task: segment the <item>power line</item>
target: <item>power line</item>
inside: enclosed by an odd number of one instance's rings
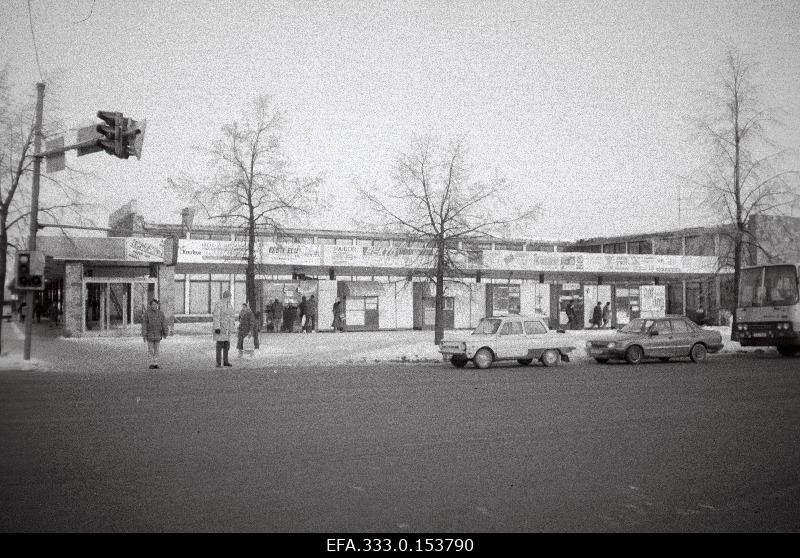
[[[31,0],[27,0],[27,4],[29,16],[29,21],[31,33],[33,39],[33,43],[35,52],[36,61],[40,77],[40,81],[44,82],[40,65],[38,49],[35,36],[32,20],[31,5]]]

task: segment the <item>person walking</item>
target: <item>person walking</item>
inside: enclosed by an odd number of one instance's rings
[[[567,316],[568,321],[567,328],[571,330],[575,328],[576,320],[576,314],[573,302],[573,300],[569,300],[565,309],[565,312]]]
[[[235,324],[235,313],[231,305],[231,293],[226,290],[223,294],[220,300],[215,303],[213,314],[213,338],[216,343],[216,367],[233,366],[229,361],[230,335],[234,332]]]
[[[316,325],[316,301],[315,296],[313,293],[309,298],[307,302],[306,310],[306,314],[305,331],[312,333],[314,332]]]
[[[602,309],[602,304],[599,300],[593,310],[593,313],[591,321],[591,328],[597,327],[599,330],[601,327],[603,310]]]
[[[610,327],[611,311],[610,305],[610,301],[604,305],[602,313],[602,327],[605,328]]]
[[[255,327],[255,317],[253,313],[246,302],[243,303],[238,317],[239,321],[237,331],[237,342],[238,356],[241,358],[244,352],[244,340],[253,335],[253,331]],[[255,338],[253,338],[253,348],[255,348]]]
[[[148,348],[149,362],[149,369],[156,369],[160,368],[158,362],[160,341],[168,336],[168,326],[164,315],[159,306],[159,301],[155,298],[151,300],[150,305],[143,315],[142,320],[142,336]]]

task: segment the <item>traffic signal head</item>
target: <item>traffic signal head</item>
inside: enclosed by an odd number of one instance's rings
[[[108,153],[122,158],[123,150],[123,135],[124,119],[123,114],[119,112],[103,111],[97,111],[97,117],[103,120],[106,124],[97,124],[96,131],[106,138],[98,140],[99,145]]]
[[[15,285],[18,290],[44,290],[44,253],[39,251],[22,251],[17,253],[17,259]]]

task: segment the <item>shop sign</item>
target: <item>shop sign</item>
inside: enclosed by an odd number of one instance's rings
[[[125,239],[125,261],[162,262],[164,262],[164,239],[156,238],[129,237]]]
[[[429,250],[423,250],[399,246],[379,247],[351,245],[324,245],[322,258],[324,266],[345,267],[393,268],[431,267],[433,260],[433,252]]]
[[[191,240],[193,239],[180,239],[178,243],[178,263],[245,263],[247,258],[247,247],[245,242],[241,241]]]
[[[275,243],[260,243],[260,250],[261,258],[260,262],[267,265],[272,264],[295,265],[317,266],[321,265],[322,257],[322,246],[314,244],[290,243],[279,244]],[[259,251],[257,246],[257,254]]]

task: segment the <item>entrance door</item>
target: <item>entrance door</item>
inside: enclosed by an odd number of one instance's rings
[[[155,286],[154,282],[138,281],[87,281],[84,290],[84,332],[102,335],[121,335],[135,333],[138,329],[142,321],[142,317],[148,306],[149,300],[155,296]]]

